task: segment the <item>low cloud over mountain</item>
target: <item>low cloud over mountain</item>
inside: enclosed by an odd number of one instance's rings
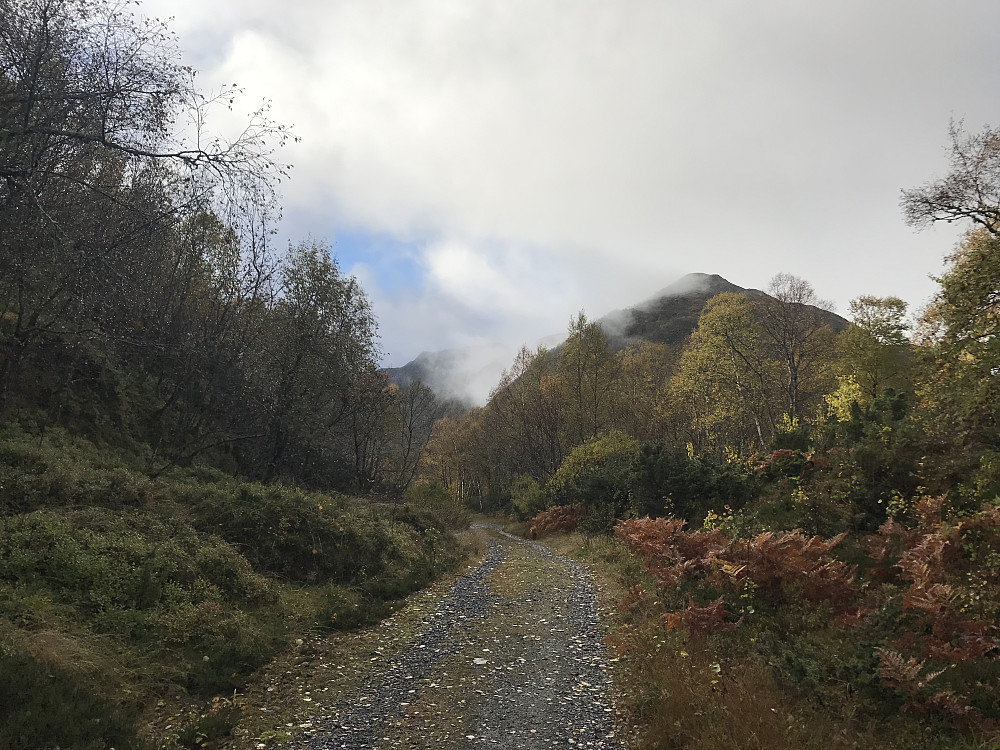
[[[667,286],[648,299],[628,308],[613,311],[598,319],[613,348],[621,349],[634,340],[680,346],[697,325],[699,316],[707,301],[720,293],[737,293],[752,296],[766,296],[761,290],[743,288],[716,274],[692,273]],[[401,387],[419,379],[442,398],[454,398],[473,405],[485,403],[505,367],[509,366],[515,353],[504,345],[488,344],[424,353],[402,367],[385,370],[393,381]],[[838,331],[846,327],[849,321],[832,312],[826,312],[831,328]],[[553,348],[558,347],[564,338],[564,334],[554,334],[537,343]]]

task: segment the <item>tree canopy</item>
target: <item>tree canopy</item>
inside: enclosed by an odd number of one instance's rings
[[[376,372],[380,355],[374,314],[357,280],[342,274],[325,243],[302,243],[283,250],[273,246],[274,224],[281,212],[276,187],[289,170],[275,155],[293,134],[270,117],[267,104],[248,115],[243,129],[231,136],[213,130],[213,109],[234,106],[239,90],[199,91],[194,71],[183,65],[174,36],[162,22],[134,17],[128,4],[115,0],[0,0],[0,410],[40,409],[44,424],[65,424],[147,446],[150,474],[205,458],[256,478],[286,478],[319,486],[406,489],[427,427],[418,427],[407,411],[418,409]]]

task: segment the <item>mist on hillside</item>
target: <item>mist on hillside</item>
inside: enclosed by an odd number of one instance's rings
[[[503,370],[514,358],[519,347],[509,343],[483,341],[458,348],[431,352],[423,352],[403,367],[386,369],[394,383],[404,388],[417,379],[432,389],[439,398],[456,400],[468,405],[484,405]]]
[[[628,329],[634,320],[636,312],[645,312],[651,310],[662,300],[708,290],[715,279],[726,281],[719,276],[700,273],[689,273],[637,304],[629,308],[614,310],[601,317],[598,322],[613,345],[624,346],[629,336]]]
[[[457,400],[469,405],[484,406],[503,373],[510,366],[523,345],[533,350],[541,346],[550,349],[558,347],[566,339],[566,331],[547,335],[533,342],[516,342],[481,341],[465,346],[433,352],[424,352],[402,367],[386,369],[393,381],[402,387],[418,379],[433,390],[440,398]],[[629,331],[637,313],[648,312],[665,300],[693,293],[702,293],[719,286],[738,289],[720,276],[701,273],[688,274],[635,305],[610,312],[598,319],[613,349],[623,348],[631,338]]]

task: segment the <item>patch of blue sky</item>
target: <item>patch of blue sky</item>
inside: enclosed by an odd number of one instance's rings
[[[383,291],[391,293],[421,288],[425,280],[426,272],[420,261],[419,243],[400,239],[388,234],[355,229],[342,229],[335,232],[330,246],[331,252],[344,272],[348,272],[357,264],[363,264],[375,277],[379,286]]]

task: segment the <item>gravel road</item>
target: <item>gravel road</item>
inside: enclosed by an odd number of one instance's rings
[[[462,577],[424,620],[419,633],[379,676],[363,684],[358,691],[320,710],[308,734],[298,737],[293,747],[308,750],[336,748],[477,748],[486,746],[533,749],[555,747],[618,748],[612,709],[607,697],[609,684],[597,620],[594,588],[589,572],[577,563],[555,554],[542,545],[520,539],[487,524],[477,524],[489,537],[485,560]]]

